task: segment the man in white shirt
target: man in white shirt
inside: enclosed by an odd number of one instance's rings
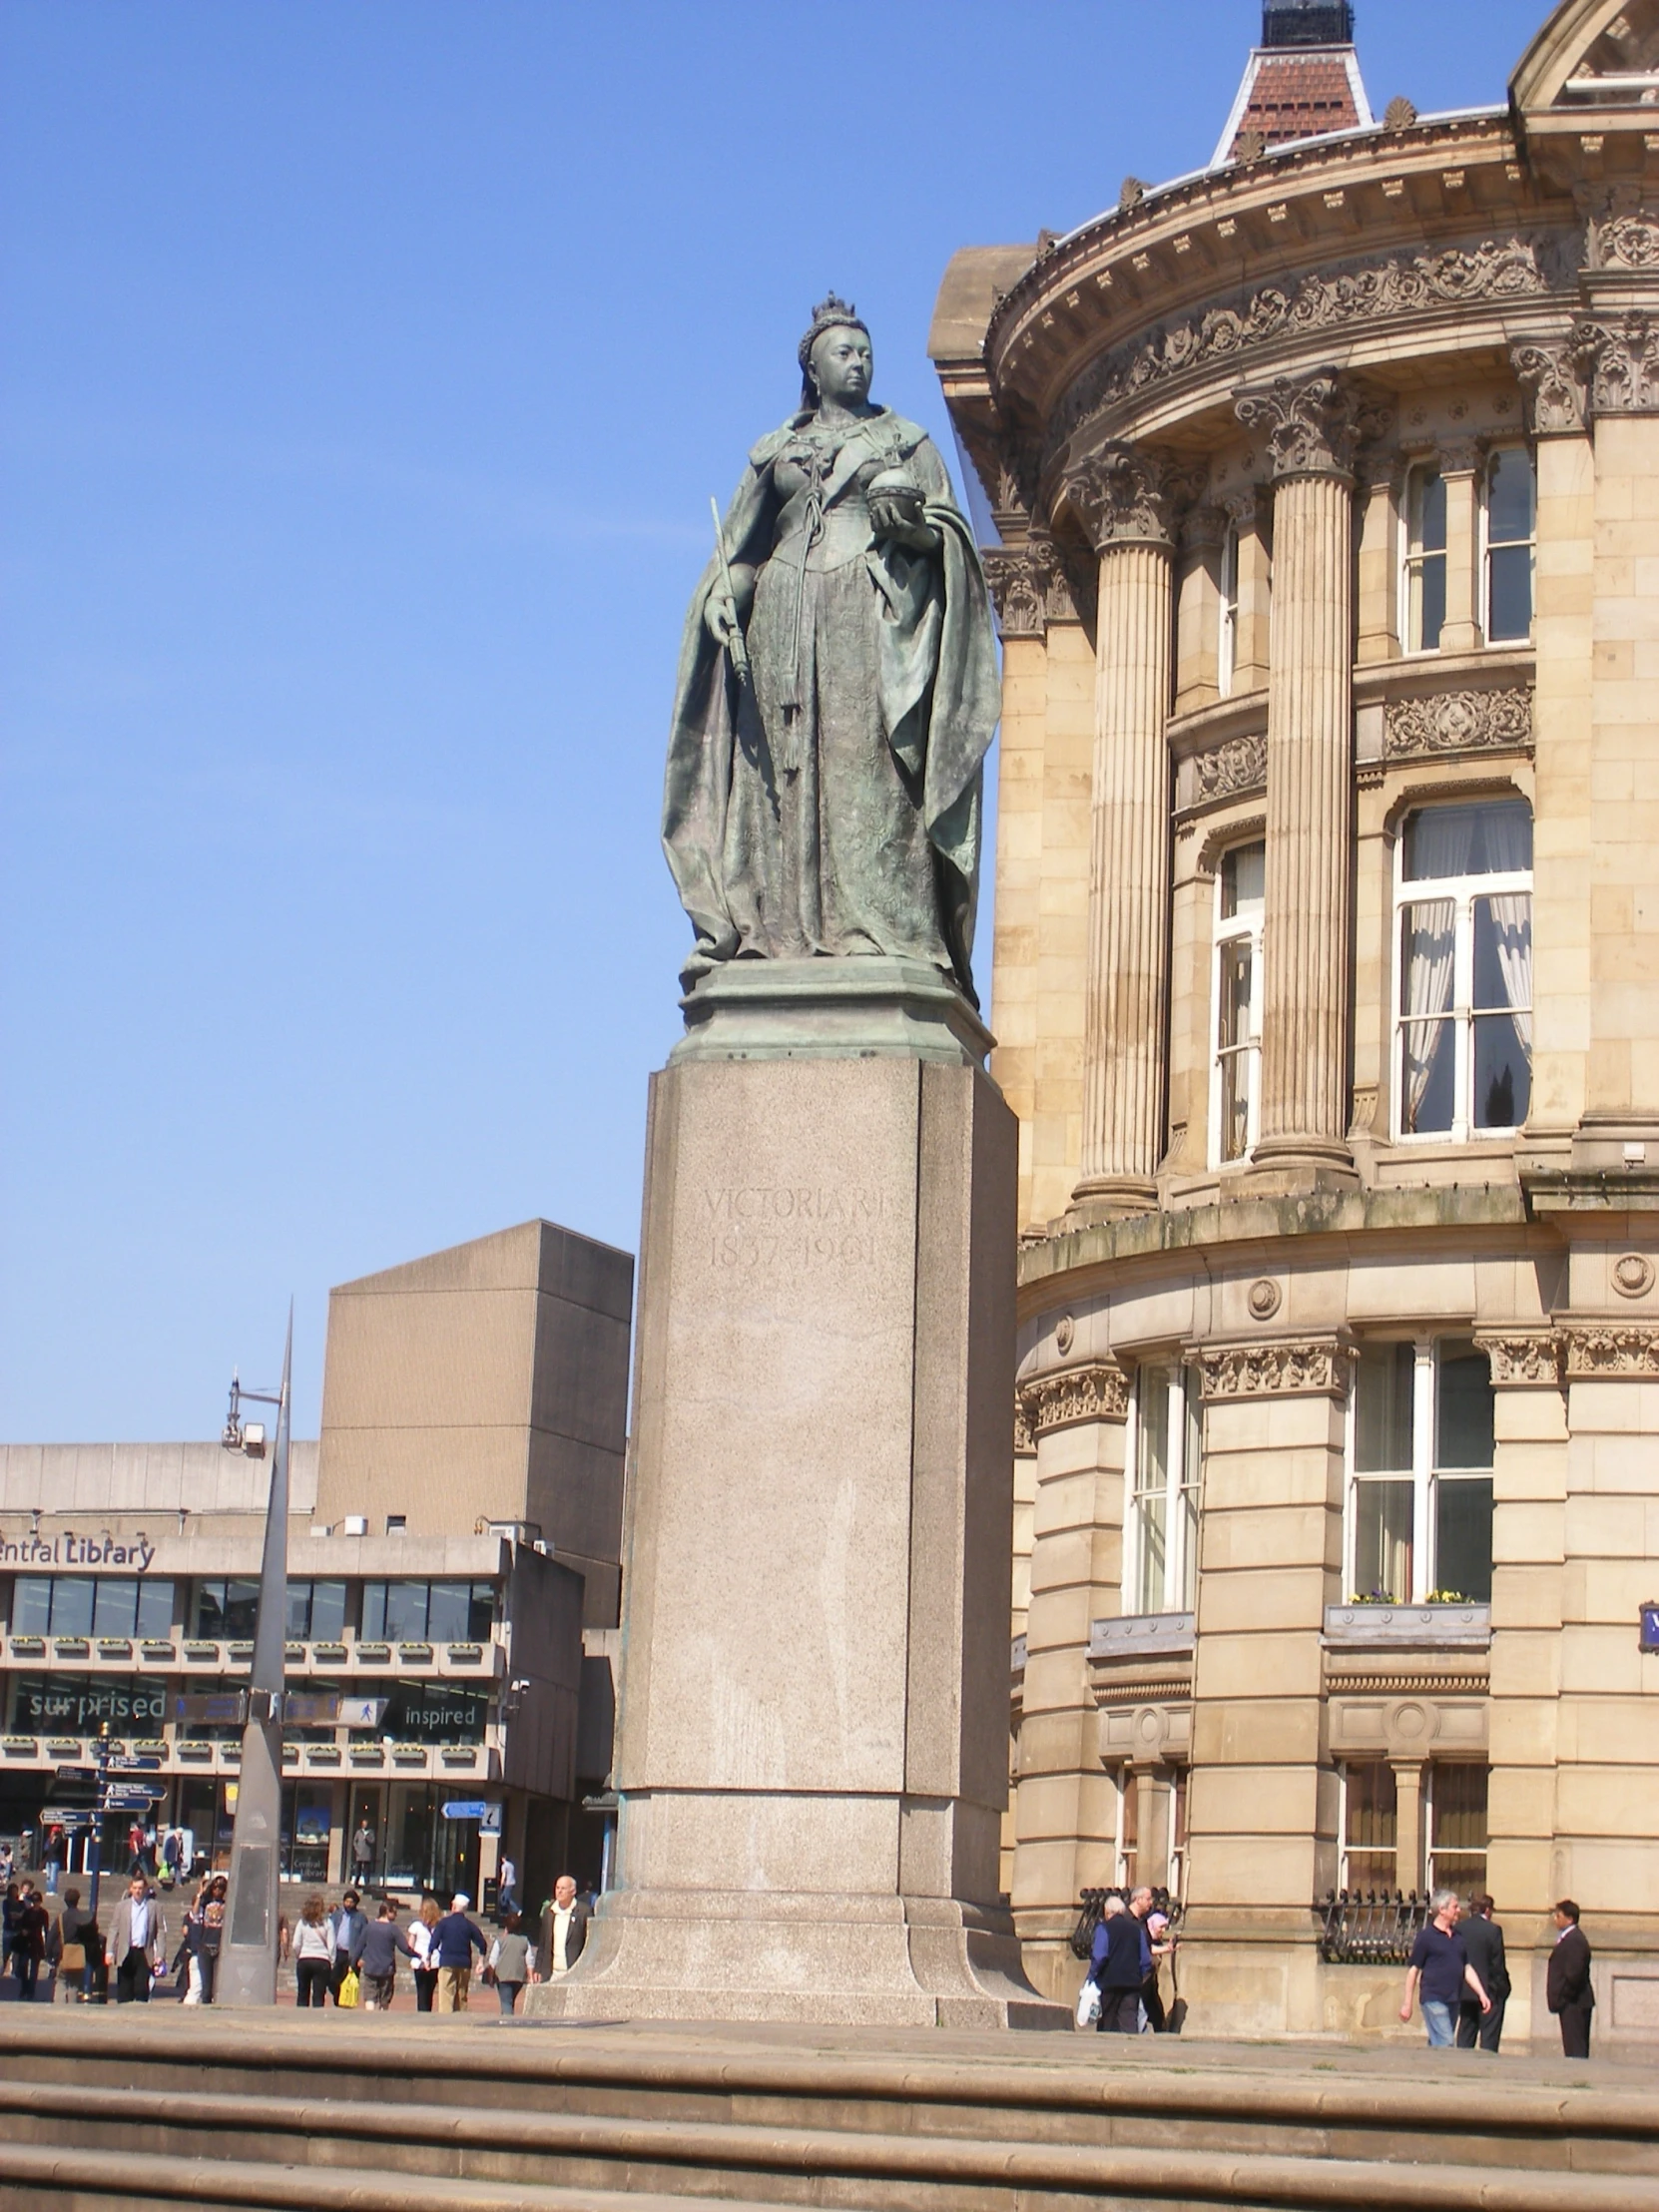
[[[578,1901],[575,1879],[566,1875],[558,1878],[549,1914],[545,1952],[550,1980],[560,1978],[574,1966],[584,1947],[590,1915],[588,1906]]]
[[[131,1879],[128,1892],[115,1911],[107,1955],[116,1975],[116,2002],[149,2001],[152,1972],[160,1970],[167,1956],[166,1923],[159,1902],[151,1896],[147,1878],[139,1873]]]
[[[504,1855],[499,1862],[497,1897],[497,1918],[504,1920],[506,1916],[518,1909],[516,1890],[516,1867],[511,1858]]]

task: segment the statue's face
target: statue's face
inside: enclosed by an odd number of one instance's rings
[[[811,362],[821,399],[847,405],[857,404],[867,397],[872,377],[872,354],[869,339],[863,330],[847,326],[834,326],[823,333],[812,349]]]

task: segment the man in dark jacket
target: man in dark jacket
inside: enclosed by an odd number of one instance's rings
[[[1466,1994],[1460,2005],[1456,2031],[1456,2046],[1498,2052],[1506,2000],[1512,1986],[1507,1972],[1503,1932],[1492,1918],[1495,1908],[1489,1895],[1471,1898],[1469,1916],[1457,1927],[1469,1961],[1492,2001],[1489,2010],[1483,2017],[1479,2005]]]
[[[1092,1947],[1090,1976],[1101,1993],[1101,2011],[1096,2025],[1100,2032],[1138,2034],[1143,1974],[1142,1922],[1115,1897],[1107,1899],[1105,1915],[1097,1928]]]
[[[453,1898],[450,1913],[438,1921],[432,1930],[428,1956],[438,1973],[433,2010],[440,2013],[466,2010],[469,1999],[471,1959],[474,1950],[483,1958],[488,1948],[481,1932],[467,1914],[472,1900],[463,1892]]]
[[[363,2009],[389,2009],[395,1987],[396,1961],[399,1953],[413,1960],[415,1953],[397,1921],[397,1909],[389,1900],[380,1905],[376,1922],[366,1923],[350,1962],[358,1971],[363,1990]]]
[[[1563,2052],[1565,2056],[1587,2058],[1590,2053],[1590,2029],[1594,1998],[1591,1982],[1591,1948],[1579,1926],[1580,1908],[1567,1898],[1556,1905],[1552,1915],[1557,1935],[1546,1972],[1546,2000],[1548,2009],[1559,2017]]]
[[[361,1913],[358,1892],[348,1888],[342,1895],[341,1904],[329,1918],[327,1923],[333,1946],[333,1956],[329,1979],[330,1992],[337,2007],[344,1978],[352,1965],[368,1926],[366,1916]]]

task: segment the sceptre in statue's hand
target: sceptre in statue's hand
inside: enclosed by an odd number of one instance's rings
[[[751,673],[746,641],[738,613],[733,579],[725,543],[723,526],[717,499],[711,494],[710,503],[714,524],[717,555],[720,564],[722,602],[718,609],[721,620],[721,633],[740,683],[748,684]]]

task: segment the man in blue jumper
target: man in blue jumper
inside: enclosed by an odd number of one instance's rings
[[[481,1932],[466,1914],[471,1898],[463,1892],[453,1897],[449,1914],[438,1921],[432,1931],[429,1956],[438,1971],[433,2010],[437,2012],[465,2011],[468,2005],[472,1951],[483,1957],[488,1949]]]

